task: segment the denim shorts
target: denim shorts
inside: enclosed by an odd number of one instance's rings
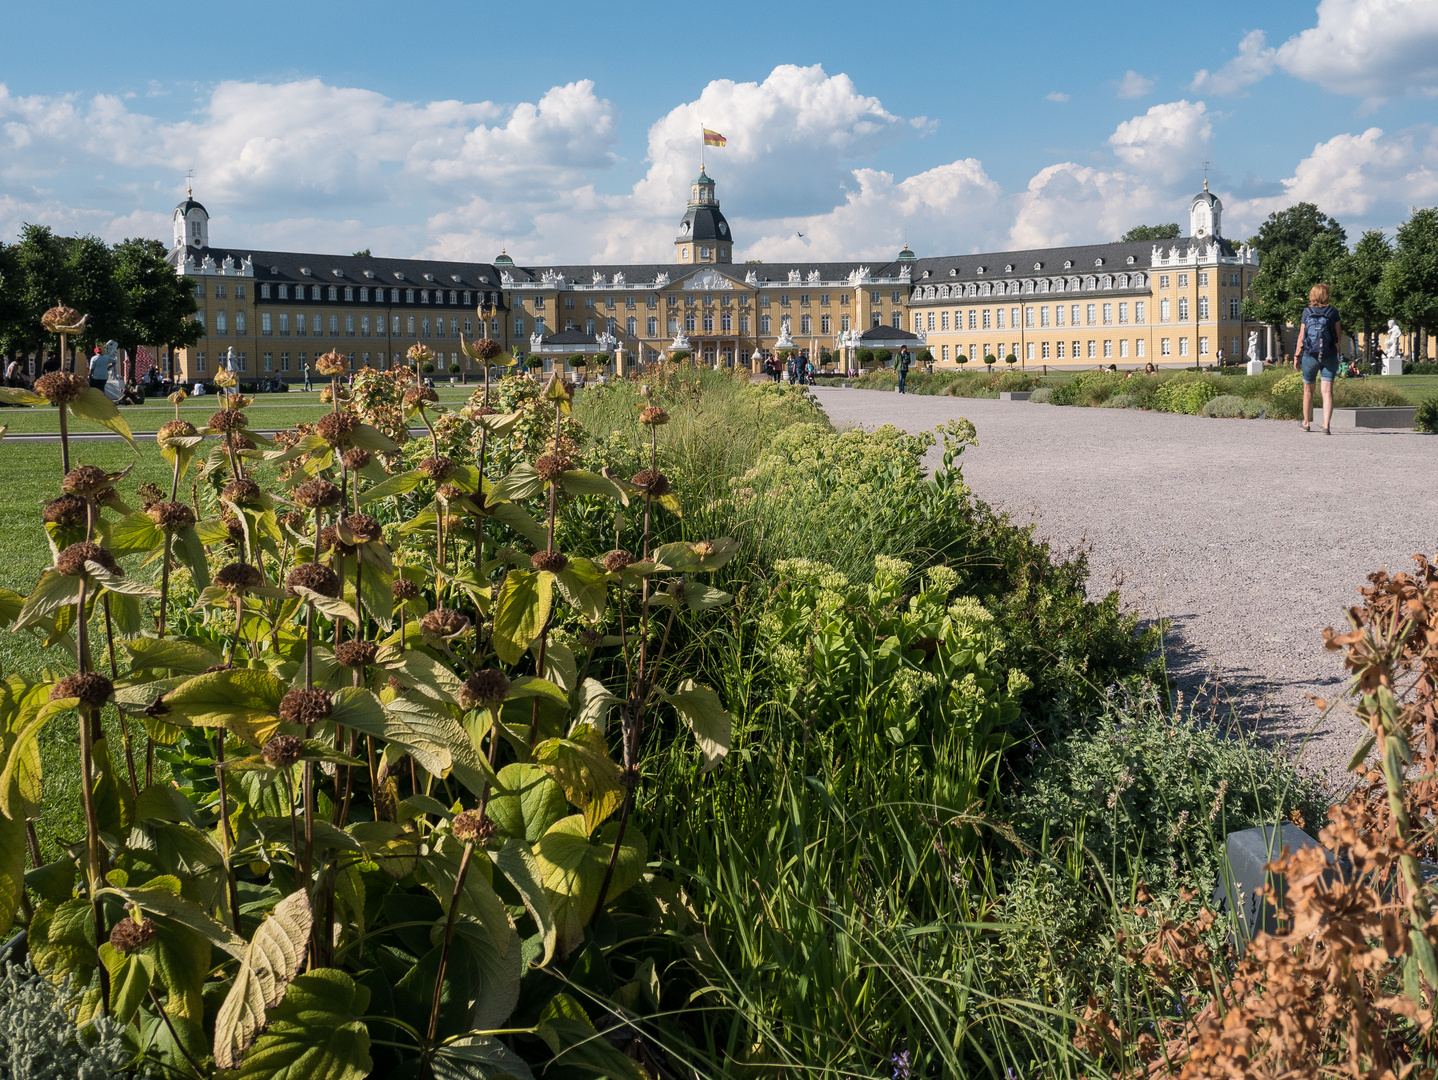
[[[1337,355],[1325,360],[1321,360],[1305,352],[1302,356],[1302,375],[1304,383],[1313,384],[1321,376],[1323,381],[1332,382],[1336,377],[1339,366],[1339,359]]]

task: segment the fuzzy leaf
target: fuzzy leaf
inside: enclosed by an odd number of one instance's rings
[[[25,820],[23,816],[17,815],[13,818],[0,816],[0,938],[9,934],[25,883],[25,869],[27,852]]]
[[[534,844],[557,821],[566,815],[568,807],[563,791],[547,770],[530,763],[516,762],[505,766],[498,774],[499,783],[487,806],[487,812],[502,834]]]
[[[296,585],[291,587],[295,595],[313,604],[316,610],[333,620],[345,619],[358,628],[359,618],[353,607],[345,601],[337,597],[328,597],[302,586]]]
[[[154,550],[163,544],[164,535],[161,529],[153,523],[145,513],[137,512],[126,516],[111,526],[111,531],[109,548],[115,554]]]
[[[590,833],[619,808],[624,798],[620,766],[610,758],[605,738],[592,727],[580,725],[568,737],[544,740],[534,747],[534,761],[548,771],[559,784],[570,803],[582,811]]]
[[[583,724],[591,726],[602,735],[606,728],[608,714],[614,706],[620,703],[620,699],[594,678],[586,678],[579,689],[575,720],[576,725]]]
[[[321,968],[295,977],[280,1004],[272,1010],[270,1024],[243,1059],[238,1075],[239,1080],[362,1080],[374,1066],[369,1052],[370,1038],[366,1026],[360,1019],[368,1004],[369,993],[339,969]]]
[[[77,604],[80,598],[82,579],[61,574],[48,568],[42,574],[34,591],[25,601],[16,618],[14,629],[18,630],[40,623],[42,619],[64,606]]]
[[[134,448],[134,439],[129,427],[117,408],[101,390],[92,386],[84,392],[80,398],[69,406],[75,416],[103,425],[121,436]]]
[[[684,573],[697,571],[700,567],[700,558],[694,549],[694,545],[683,541],[661,545],[653,554],[653,560],[664,569]]]
[[[171,708],[171,724],[179,717],[194,726],[225,727],[259,745],[272,735],[279,722],[277,709],[288,688],[282,680],[270,673],[253,669],[235,669],[198,675],[188,680],[166,695],[165,701]]]
[[[46,406],[50,403],[46,398],[27,389],[3,387],[0,391],[0,401],[12,405],[35,407],[40,406]]]
[[[505,840],[499,849],[490,853],[495,865],[516,889],[540,932],[545,951],[536,966],[544,967],[552,958],[557,942],[557,930],[542,881],[542,873],[529,844],[513,837]]]
[[[581,612],[591,623],[599,621],[603,616],[608,600],[606,571],[589,559],[577,557],[568,561],[566,568],[557,575],[557,581],[562,595],[569,604]]]
[[[244,1052],[264,1027],[267,1009],[277,1005],[305,959],[313,919],[307,894],[300,890],[280,901],[260,925],[244,951],[235,979],[217,1015],[215,1023],[214,1054],[217,1066],[224,1069],[237,1068]]]
[[[100,564],[87,559],[86,568],[92,578],[105,589],[117,594],[157,600],[160,595],[159,590],[143,582],[110,573]]]
[[[513,530],[536,547],[543,547],[547,542],[547,531],[530,514],[521,507],[512,503],[503,503],[491,507],[491,518]]]
[[[361,423],[353,431],[351,437],[354,445],[366,450],[383,453],[393,453],[398,451],[399,447],[394,441],[373,425]]]
[[[184,528],[175,533],[172,552],[176,560],[188,570],[197,589],[208,587],[210,580],[208,561],[203,544],[195,528]]]
[[[515,569],[507,574],[496,602],[494,619],[493,644],[502,662],[508,665],[516,664],[543,630],[551,611],[554,575],[544,571],[527,571]]]
[[[363,492],[359,501],[363,505],[385,498],[414,490],[426,477],[420,470],[411,470],[394,475]]]
[[[131,666],[136,670],[155,670],[194,674],[200,674],[210,667],[220,664],[222,660],[221,656],[202,645],[176,638],[161,639],[142,637],[129,640],[121,643],[131,658]]]
[[[627,506],[629,502],[628,496],[622,487],[612,480],[587,470],[572,469],[561,473],[560,484],[568,494],[576,496],[589,495],[597,495],[620,500],[622,504]]]
[[[618,833],[618,822],[610,822],[593,841],[581,814],[560,819],[538,841],[535,852],[557,927],[559,954],[566,957],[583,940],[584,932],[598,902],[598,894]],[[639,880],[648,856],[642,832],[630,827],[625,833],[606,898],[611,903]]]
[[[491,507],[504,502],[513,502],[534,497],[544,490],[545,483],[531,464],[521,463],[497,483],[486,498],[486,505]]]
[[[24,605],[25,597],[11,589],[0,587],[0,625],[7,625],[16,619]]]
[[[713,690],[688,679],[683,682],[675,693],[669,694],[660,690],[661,696],[678,711],[688,724],[698,741],[703,757],[702,772],[709,772],[719,764],[729,751],[732,735],[732,719]]]
[[[246,942],[231,930],[214,919],[198,904],[181,896],[178,892],[164,886],[154,884],[140,888],[109,887],[97,891],[96,896],[111,894],[136,904],[146,913],[163,917],[201,935],[211,943],[238,959],[243,955]]]

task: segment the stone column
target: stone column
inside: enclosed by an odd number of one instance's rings
[[[615,376],[622,379],[626,374],[625,365],[625,353],[622,341],[616,343],[616,347],[614,356],[615,362]]]

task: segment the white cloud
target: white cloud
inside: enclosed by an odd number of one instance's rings
[[[1267,46],[1263,30],[1248,31],[1239,44],[1239,55],[1212,73],[1206,69],[1197,72],[1190,87],[1194,92],[1234,95],[1279,69],[1331,92],[1361,97],[1369,107],[1387,98],[1407,94],[1438,97],[1438,5],[1431,0],[1320,0],[1317,11],[1317,25],[1289,38],[1275,48]]]
[[[1272,72],[1276,61],[1277,50],[1267,47],[1264,30],[1255,30],[1246,34],[1240,41],[1239,54],[1213,73],[1204,68],[1196,73],[1189,88],[1195,92],[1230,96],[1242,93],[1248,86],[1265,78]]]
[[[1108,143],[1120,160],[1132,168],[1172,181],[1191,175],[1206,156],[1212,136],[1212,127],[1207,115],[1205,102],[1180,101],[1154,105],[1144,114],[1119,124]]]
[[[1035,175],[1017,201],[1016,217],[1007,237],[1010,248],[1049,247],[1072,243],[1095,243],[1115,239],[1135,224],[1158,215],[1172,219],[1174,203],[1173,193],[1139,176],[1118,170],[1106,170],[1065,162],[1046,167]]]
[[[1061,103],[1070,100],[1070,95],[1062,92],[1054,91],[1045,95],[1045,99],[1049,101]]]
[[[1133,99],[1145,96],[1152,90],[1155,84],[1153,79],[1145,77],[1130,68],[1125,74],[1124,78],[1117,83],[1117,97],[1124,99]]]

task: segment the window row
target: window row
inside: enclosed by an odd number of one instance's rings
[[[1126,274],[1032,280],[994,281],[919,286],[913,291],[916,300],[1044,293],[1137,288],[1147,287],[1148,275],[1141,273],[1131,275]]]
[[[914,332],[1019,328],[1021,317],[1025,328],[1039,328],[1087,325],[1123,325],[1131,323],[1142,324],[1146,321],[1146,301],[1121,301],[1099,303],[983,309],[950,312],[946,311],[913,312],[912,319]]]
[[[459,338],[462,324],[466,338],[475,334],[475,320],[469,318],[443,317],[385,316],[330,314],[327,319],[329,337],[409,336],[414,337]],[[260,312],[261,335],[326,337],[326,316],[318,314]],[[488,323],[488,335],[497,338],[501,335],[501,320],[495,319]],[[224,312],[217,314],[216,334],[223,335]],[[243,334],[244,314],[236,313],[238,333]],[[486,323],[480,319],[477,330],[482,335],[486,333]]]
[[[293,299],[318,301],[322,300],[370,303],[386,303],[386,289],[379,287],[328,286],[314,285],[306,287],[303,283],[297,285],[261,283],[259,287],[259,298],[263,300],[274,299],[289,300],[293,289]],[[418,302],[425,304],[433,303],[442,305],[446,303],[446,294],[444,290],[390,288],[388,292],[388,302],[393,304]],[[448,304],[498,306],[500,293],[448,290]],[[216,285],[216,299],[225,299],[224,285]],[[196,287],[196,298],[204,298],[205,286],[201,284]],[[236,286],[236,299],[244,299],[243,286]]]

